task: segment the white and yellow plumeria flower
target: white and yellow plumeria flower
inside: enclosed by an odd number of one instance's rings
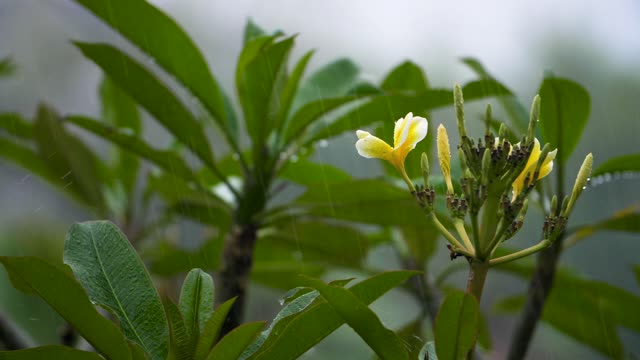
[[[409,152],[415,148],[418,143],[426,137],[428,129],[428,123],[426,118],[415,116],[409,112],[405,117],[396,121],[394,131],[394,146],[392,147],[380,138],[372,135],[368,132],[360,130],[357,131],[358,140],[356,143],[356,149],[361,156],[368,158],[376,158],[389,161],[400,173],[412,191],[414,187],[406,172],[404,165],[405,160]]]
[[[534,146],[524,169],[512,184],[513,190],[513,200],[517,197],[524,188],[524,182],[527,175],[531,178],[536,169],[537,164],[541,155],[541,147],[538,140],[534,138]],[[543,162],[538,175],[538,180],[543,178],[551,172],[553,168],[553,161],[555,158],[557,153],[557,149],[549,152]]]

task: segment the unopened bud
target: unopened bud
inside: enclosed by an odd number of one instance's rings
[[[501,142],[508,137],[508,130],[507,126],[503,123],[501,123],[499,130],[499,138]]]
[[[429,161],[426,153],[423,152],[421,155],[421,163],[422,175],[424,180],[424,184],[425,188],[429,188],[429,171],[430,173],[429,165]]]
[[[492,109],[490,104],[487,104],[485,114],[485,127],[486,125],[485,134],[487,134],[487,135],[491,133],[490,128],[491,130],[492,114]]]
[[[459,84],[456,83],[454,86],[454,102],[456,111],[456,115],[457,123],[459,134],[462,137],[466,136],[466,131],[464,115],[464,102],[462,89]]]
[[[463,173],[466,173],[468,169],[467,160],[466,156],[462,150],[460,148],[458,152],[458,153],[460,164],[461,169]]]
[[[491,167],[491,149],[487,148],[484,152],[482,160],[482,178],[481,180],[484,185],[488,185]]]
[[[590,152],[585,158],[579,170],[571,195],[566,211],[562,214],[567,218],[572,210],[574,204],[577,199],[585,188],[590,177],[592,169],[593,163],[593,157]]]
[[[559,215],[560,214],[565,214],[569,203],[570,198],[569,196],[565,196],[563,199],[560,209]]]
[[[548,143],[543,147],[539,156],[535,170],[536,178],[532,179],[532,181],[536,181],[538,180],[537,175],[538,175],[540,170],[545,162],[551,150],[551,145]]]
[[[539,95],[535,95],[531,108],[530,117],[527,134],[527,140],[532,142],[535,137],[535,131],[539,120],[540,112],[540,105],[541,99]]]
[[[441,123],[438,128],[437,139],[437,146],[439,161],[443,176],[447,185],[448,193],[453,193],[453,186],[451,178],[451,162],[450,147],[447,132],[445,127]]]
[[[525,199],[523,203],[522,207],[519,213],[518,218],[521,222],[523,220],[528,210],[528,199]]]
[[[558,200],[557,196],[555,195],[552,197],[550,209],[549,213],[553,215],[555,215],[557,214]]]

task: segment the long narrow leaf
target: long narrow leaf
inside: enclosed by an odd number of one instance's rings
[[[214,312],[211,318],[207,322],[204,327],[197,342],[194,357],[195,360],[204,360],[207,356],[213,346],[219,335],[222,327],[231,308],[237,298],[232,298],[219,306]]]
[[[253,340],[264,326],[265,322],[259,320],[258,322],[246,323],[236,328],[225,336],[211,351],[205,360],[237,360],[244,350]]]

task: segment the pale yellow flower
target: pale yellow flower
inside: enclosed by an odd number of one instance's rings
[[[534,146],[524,169],[512,184],[513,190],[513,198],[514,200],[523,189],[525,179],[528,174],[530,181],[531,181],[541,154],[541,147],[538,140],[534,138]],[[557,153],[557,149],[549,152],[543,162],[538,175],[538,180],[543,178],[551,172],[553,168],[553,161],[555,158]]]
[[[451,158],[449,141],[447,132],[445,127],[441,123],[438,128],[437,139],[437,148],[439,161],[442,172],[448,189],[448,193],[452,194],[454,191],[451,176]]]
[[[396,121],[394,131],[394,146],[392,147],[380,138],[372,135],[368,132],[360,130],[357,131],[358,140],[356,143],[356,149],[361,156],[368,158],[376,158],[389,161],[400,173],[405,181],[412,190],[413,185],[406,172],[404,165],[405,160],[409,152],[414,149],[418,142],[425,138],[428,130],[428,124],[427,119],[417,116],[414,117],[412,113],[408,113],[405,117]]]

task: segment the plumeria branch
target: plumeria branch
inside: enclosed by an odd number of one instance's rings
[[[545,239],[537,244],[525,249],[516,252],[511,254],[489,260],[489,266],[495,266],[510,262],[533,254],[538,252],[548,247],[552,244],[550,240]]]

